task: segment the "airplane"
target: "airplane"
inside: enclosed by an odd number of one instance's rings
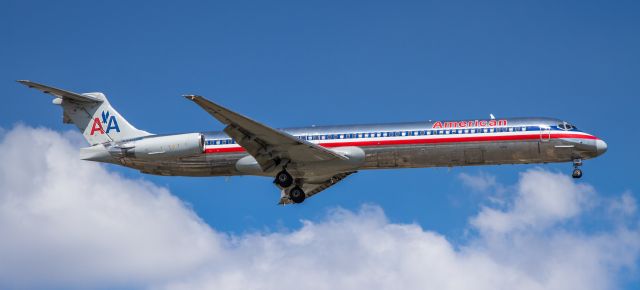
[[[199,106],[225,126],[222,132],[202,132],[167,135],[154,134],[135,128],[112,107],[103,93],[76,93],[25,80],[17,82],[54,96],[53,103],[63,108],[63,122],[76,125],[91,146],[80,149],[80,159],[116,164],[136,169],[143,173],[168,176],[225,176],[248,175],[271,177],[281,192],[279,204],[298,204],[360,170],[381,169],[568,162],[573,162],[572,178],[581,178],[583,173],[580,168],[584,160],[602,155],[607,149],[606,142],[564,121],[553,118],[497,118],[450,121],[427,121],[407,123],[326,126],[275,129],[251,119],[198,95],[183,96]]]

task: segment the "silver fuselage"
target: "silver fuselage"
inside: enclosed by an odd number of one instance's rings
[[[283,129],[287,133],[297,137],[328,148],[359,147],[365,152],[364,160],[350,170],[431,167],[447,167],[456,166],[566,162],[578,159],[589,159],[606,152],[606,143],[592,135],[573,128],[571,130],[561,129],[562,120],[547,118],[510,118],[497,121],[485,120],[448,121],[358,125],[323,126]],[[133,158],[122,158],[113,162],[136,169],[144,173],[174,176],[215,176],[254,175],[273,176],[274,172],[262,172],[242,170],[238,165],[238,161],[248,156],[244,150],[223,132],[204,132],[204,152],[191,156],[165,160],[140,160]],[[297,177],[304,178],[308,171],[302,168],[289,167]]]

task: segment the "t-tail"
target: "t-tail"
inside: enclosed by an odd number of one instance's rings
[[[31,88],[37,89],[43,92],[54,96],[53,104],[60,105],[63,109],[63,123],[74,123],[82,133],[86,140],[92,145],[125,141],[131,139],[151,135],[151,134],[145,131],[137,129],[124,118],[112,107],[104,94],[98,92],[80,94],[25,80],[19,80],[19,82]]]

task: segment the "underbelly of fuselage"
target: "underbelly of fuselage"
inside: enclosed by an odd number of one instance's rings
[[[516,164],[563,162],[570,161],[575,158],[590,158],[562,139],[552,139],[547,141],[531,140],[491,142],[446,143],[428,144],[371,146],[362,147],[366,154],[363,164],[354,170],[400,168],[443,167],[481,165]],[[176,160],[152,161],[142,161],[131,159],[122,160],[121,165],[137,169],[144,173],[160,175],[181,176],[220,176],[243,175],[248,174],[237,170],[236,162],[248,154],[244,152],[232,153],[206,153],[196,156],[183,158]]]
[[[368,156],[362,169],[391,168],[445,167],[479,165],[516,164],[563,162],[572,160],[574,153],[573,148],[564,147],[558,139],[545,142],[532,141],[479,142],[460,144],[435,144],[404,146],[389,146],[364,149]]]

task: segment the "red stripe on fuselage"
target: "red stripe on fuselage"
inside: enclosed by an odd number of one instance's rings
[[[541,139],[541,134],[525,134],[523,135],[472,136],[466,137],[429,138],[413,139],[385,140],[362,141],[332,142],[318,143],[319,146],[330,148],[348,146],[362,146],[360,147],[375,146],[404,145],[450,143],[475,142],[500,141],[534,140]],[[549,135],[549,139],[562,139],[566,138],[587,139],[597,139],[597,137],[591,135],[575,134],[567,134],[563,133],[557,134],[553,133]],[[209,154],[218,153],[245,152],[244,148],[237,146],[238,147],[214,148],[209,148],[205,149],[205,153]],[[545,133],[542,137],[546,139],[547,135]]]

